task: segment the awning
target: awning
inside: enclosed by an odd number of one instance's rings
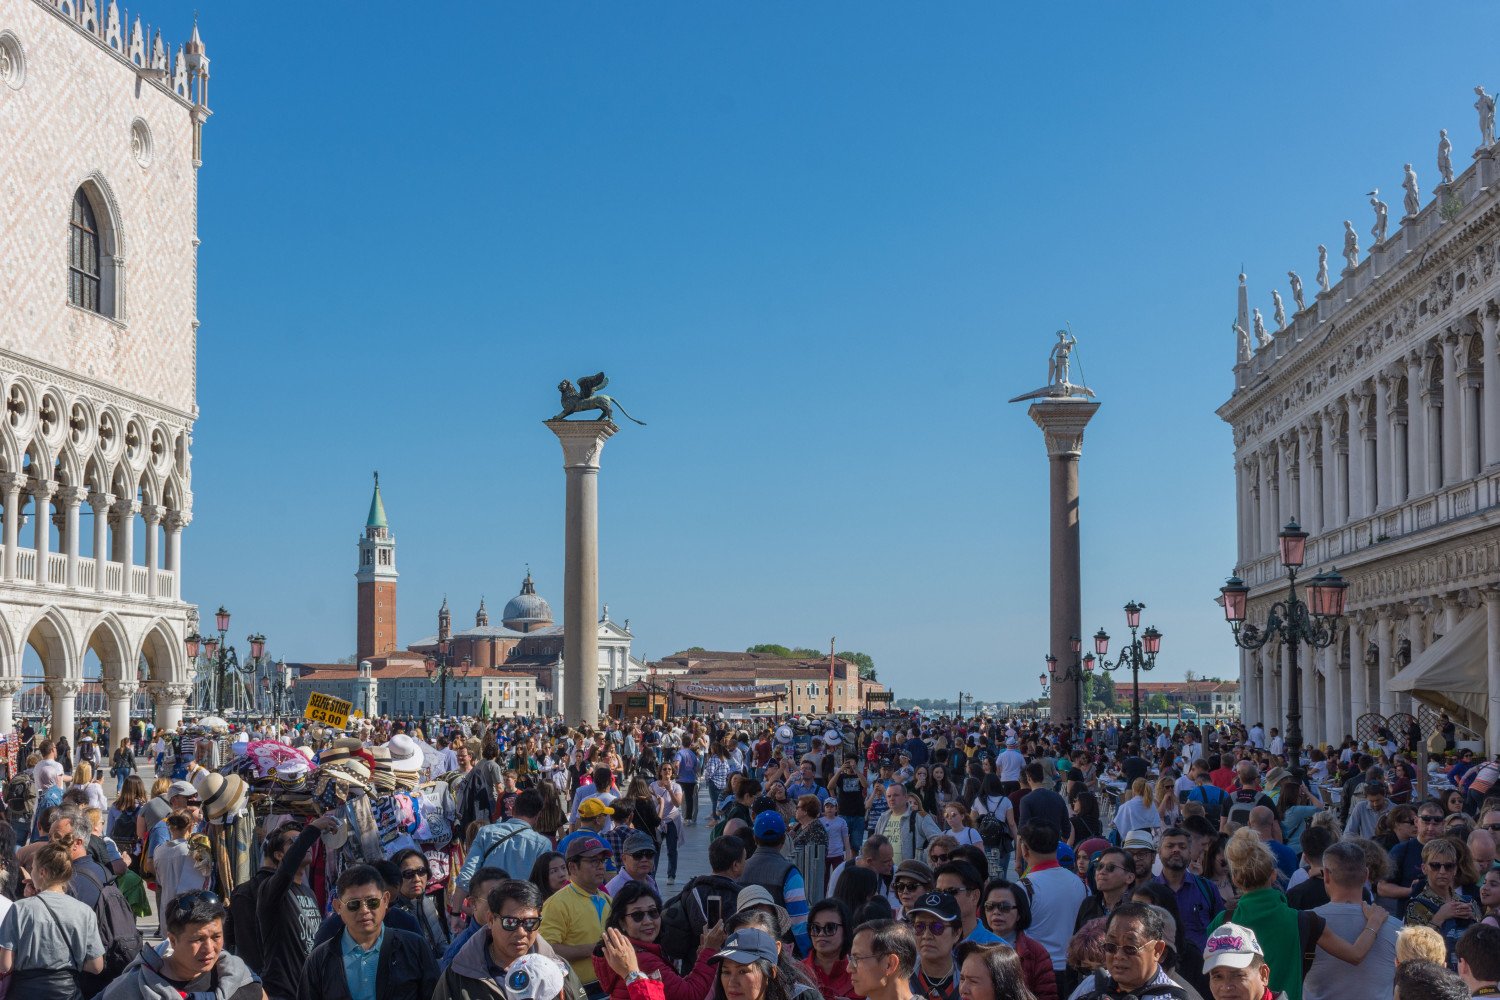
[[[695,683],[677,686],[676,693],[678,697],[700,702],[727,705],[744,705],[761,704],[787,698],[786,685],[770,685],[715,683]]]
[[[1388,685],[1391,691],[1408,692],[1421,701],[1450,714],[1455,721],[1478,733],[1486,732],[1488,706],[1486,614],[1481,610],[1472,612],[1393,677]]]

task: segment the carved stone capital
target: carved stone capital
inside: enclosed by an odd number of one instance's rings
[[[0,491],[9,496],[19,493],[26,486],[27,478],[21,473],[0,473]]]
[[[589,420],[577,421],[554,419],[543,423],[556,434],[563,448],[565,469],[580,469],[596,473],[600,467],[600,458],[605,441],[619,430],[612,421]]]
[[[166,702],[174,704],[184,704],[194,691],[193,684],[181,682],[169,682],[158,686],[161,693],[160,697]]]
[[[1085,427],[1099,406],[1098,402],[1079,397],[1068,397],[1035,402],[1028,408],[1028,414],[1043,431],[1047,453],[1051,457],[1080,456]]]
[[[19,678],[0,678],[0,698],[12,698],[23,689],[23,681]]]
[[[122,520],[127,520],[134,517],[134,515],[140,511],[141,507],[141,502],[126,498],[118,501],[112,506],[112,511],[116,518]]]
[[[113,494],[95,492],[88,495],[87,499],[93,511],[95,517],[101,518],[107,517],[111,506],[116,502],[116,498]]]
[[[167,509],[164,506],[155,504],[142,504],[140,508],[142,516],[145,521],[148,525],[153,527],[160,523],[164,517]]]
[[[30,491],[38,507],[48,503],[59,488],[59,484],[55,480],[45,479],[31,479],[29,486]]]
[[[107,680],[102,683],[103,691],[110,700],[128,700],[138,693],[141,687],[140,683],[133,679],[123,679],[121,680]]]
[[[74,678],[65,678],[48,680],[45,686],[53,698],[72,698],[77,696],[82,689],[82,681]]]
[[[179,531],[185,529],[192,521],[191,511],[169,510],[165,518],[165,525],[168,531]]]
[[[89,491],[85,487],[71,486],[61,486],[57,491],[56,496],[59,502],[66,506],[80,506],[89,495]]]

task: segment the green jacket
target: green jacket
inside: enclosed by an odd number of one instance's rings
[[[1269,987],[1273,993],[1285,992],[1288,1000],[1302,1000],[1302,950],[1298,926],[1297,911],[1290,906],[1281,890],[1270,887],[1251,891],[1240,896],[1233,915],[1233,921],[1254,931],[1271,971]],[[1222,913],[1210,924],[1210,933],[1226,921],[1226,914]]]

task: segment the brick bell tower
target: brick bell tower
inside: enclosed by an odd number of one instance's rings
[[[396,595],[398,575],[395,564],[395,538],[390,532],[381,494],[378,471],[374,475],[374,490],[363,536],[358,541],[359,563],[356,575],[358,600],[356,659],[360,660],[396,649]]]

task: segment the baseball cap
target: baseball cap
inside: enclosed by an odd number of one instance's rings
[[[720,950],[711,957],[710,961],[716,962],[727,959],[743,964],[759,961],[775,964],[779,958],[775,940],[766,932],[758,928],[744,927],[731,934]]]
[[[771,810],[759,814],[754,818],[753,833],[755,837],[761,838],[784,836],[786,832],[786,825],[785,820],[778,811]]]
[[[641,831],[634,831],[625,838],[622,845],[622,854],[631,855],[643,851],[656,852],[656,845],[649,835]]]
[[[555,1000],[562,991],[566,980],[563,966],[555,958],[535,953],[520,956],[508,966],[502,984],[505,997],[509,1000]]]
[[[955,898],[951,893],[931,892],[923,895],[910,909],[908,913],[913,914],[923,912],[933,915],[946,922],[954,922],[960,919],[960,912]]]
[[[179,796],[189,798],[195,798],[199,795],[196,788],[192,783],[185,780],[173,781],[169,787],[166,794],[167,799]]]
[[[609,854],[611,849],[602,839],[592,836],[584,836],[573,840],[567,848],[566,859],[571,860],[600,853]]]
[[[1206,973],[1217,967],[1248,968],[1257,957],[1263,958],[1263,951],[1253,930],[1247,927],[1233,923],[1224,923],[1210,935],[1205,946],[1203,971]]]
[[[1127,851],[1142,850],[1156,850],[1156,843],[1148,830],[1136,830],[1127,834],[1122,844],[1123,849]]]
[[[590,819],[603,815],[614,815],[614,810],[601,799],[596,796],[591,796],[584,799],[579,807],[579,814],[581,818]]]

